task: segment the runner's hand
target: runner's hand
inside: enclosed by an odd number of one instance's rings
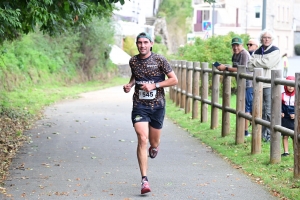
[[[154,83],[152,84],[143,84],[141,85],[141,89],[147,92],[149,92],[156,88]]]
[[[125,93],[131,92],[130,91],[132,86],[130,85],[132,84],[127,84],[123,86],[123,89]]]

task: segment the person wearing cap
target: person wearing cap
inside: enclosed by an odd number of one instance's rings
[[[239,37],[233,37],[232,40],[231,44],[233,52],[232,61],[232,67],[228,67],[223,64],[220,65],[216,68],[221,71],[237,72],[237,68],[239,64],[240,65],[247,66],[248,61],[250,57],[250,55],[248,51],[244,49],[242,39]],[[246,80],[245,109],[245,113],[248,114],[252,113],[253,90],[252,80]],[[245,136],[250,136],[250,135],[248,131],[248,122],[249,121],[245,120]],[[246,67],[246,73],[253,75],[253,72],[250,72]]]
[[[148,163],[147,149],[150,158],[156,158],[159,148],[161,131],[163,124],[165,113],[165,96],[164,87],[175,86],[178,82],[178,80],[168,61],[161,55],[151,52],[153,41],[151,37],[148,33],[142,32],[136,37],[136,44],[139,54],[132,57],[129,62],[132,74],[128,84],[126,84],[122,87],[125,93],[130,92],[131,88],[135,86],[133,97],[133,104],[131,118],[138,139],[137,150],[137,155],[140,171],[142,177],[141,186],[141,195],[151,191],[148,180],[147,173]],[[148,139],[150,144],[149,150],[148,145]],[[169,79],[164,79],[166,75]]]
[[[262,68],[263,72],[262,77],[271,78],[271,70],[278,69],[280,65],[281,57],[279,48],[273,45],[273,42],[275,38],[273,31],[268,29],[264,29],[260,34],[260,41],[262,45],[252,54],[249,60],[248,65],[249,70],[252,71],[256,68]],[[271,83],[263,83],[263,94],[262,115],[262,119],[266,121],[270,122],[271,118]],[[268,127],[262,126],[262,140],[269,143],[271,136],[271,132]]]

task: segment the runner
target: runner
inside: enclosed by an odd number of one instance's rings
[[[139,54],[132,57],[129,62],[132,73],[129,83],[123,86],[124,92],[128,93],[134,85],[135,87],[133,98],[133,105],[131,118],[138,140],[137,151],[137,155],[140,171],[142,177],[141,188],[141,194],[147,193],[151,191],[148,181],[147,172],[147,152],[148,138],[150,143],[149,152],[150,158],[156,158],[159,148],[161,131],[165,114],[165,100],[164,87],[169,87],[177,84],[178,80],[168,61],[162,56],[152,52],[153,41],[151,37],[148,33],[142,32],[137,36],[136,43],[139,53]],[[167,74],[168,79],[164,80]]]

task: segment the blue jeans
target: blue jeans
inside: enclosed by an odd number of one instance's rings
[[[246,94],[245,101],[246,99],[245,104],[245,112],[248,113],[252,113],[252,109],[253,95],[253,87],[250,87],[246,88]]]
[[[262,114],[262,119],[270,122],[271,120],[271,88],[263,88],[263,97]],[[270,137],[271,132],[269,128],[262,126],[262,137],[263,141],[267,141],[266,142],[270,141]]]

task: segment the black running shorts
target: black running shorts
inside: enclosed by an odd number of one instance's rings
[[[165,108],[149,109],[150,108],[144,109],[146,108],[137,108],[133,107],[132,113],[131,117],[133,125],[136,123],[141,122],[149,122],[149,125],[154,128],[159,129],[160,129],[163,127],[163,123],[165,114]]]

